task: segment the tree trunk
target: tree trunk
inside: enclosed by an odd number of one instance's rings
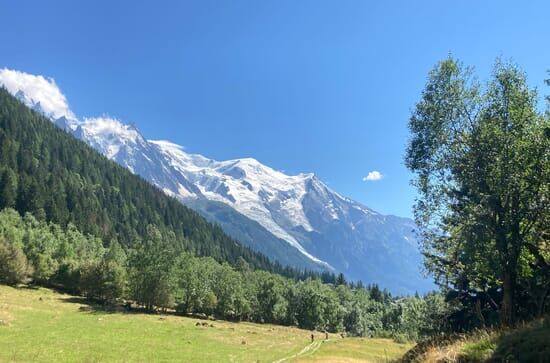
[[[548,295],[549,291],[549,289],[547,288],[545,288],[540,299],[539,299],[537,311],[537,316],[540,317],[544,316],[545,312],[546,299]]]
[[[482,328],[485,328],[486,325],[485,320],[482,313],[481,306],[481,302],[479,297],[478,297],[475,304],[475,308],[476,314],[480,323]]]
[[[515,280],[510,272],[506,271],[504,274],[503,283],[503,295],[500,314],[500,321],[501,325],[505,326],[509,326],[513,324],[514,320],[514,288]]]

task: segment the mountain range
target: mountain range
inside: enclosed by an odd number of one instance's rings
[[[432,282],[424,277],[420,270],[422,260],[415,235],[415,224],[411,219],[381,214],[332,190],[312,173],[289,175],[269,167],[252,158],[217,161],[198,154],[190,154],[181,146],[165,140],[147,140],[135,126],[110,117],[77,118],[71,111],[65,98],[53,80],[21,72],[0,69],[0,84],[29,107],[47,116],[60,127],[106,156],[138,175],[222,227],[224,231],[244,244],[283,264],[318,271],[343,272],[349,280],[361,280],[365,283],[376,283],[395,293],[404,294],[427,291],[433,288]]]

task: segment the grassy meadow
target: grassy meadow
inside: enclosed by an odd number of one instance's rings
[[[294,360],[295,362],[306,363],[316,362],[331,363],[375,362],[388,362],[393,361],[399,358],[409,349],[415,344],[409,343],[399,344],[390,339],[345,338],[347,339],[330,339],[321,345],[318,350],[311,354],[307,353],[300,357]]]
[[[152,315],[137,313],[107,312],[91,305],[85,299],[42,288],[16,288],[0,285],[0,362],[173,362],[283,362],[287,361],[306,362],[383,362],[399,358],[410,346],[383,339],[342,338],[331,334],[328,341],[323,341],[324,334],[316,332],[315,342],[311,344],[311,331],[273,325],[202,320],[171,315]]]

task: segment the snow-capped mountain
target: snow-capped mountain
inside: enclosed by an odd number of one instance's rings
[[[252,158],[218,161],[187,152],[180,146],[168,141],[148,140],[134,126],[109,117],[97,117],[78,120],[70,110],[63,95],[62,102],[51,102],[62,96],[52,79],[48,84],[28,81],[28,77],[44,78],[21,73],[5,75],[6,70],[0,70],[0,83],[31,108],[43,113],[63,128],[101,153],[151,182],[167,193],[200,212],[213,221],[220,224],[229,234],[255,249],[283,263],[310,269],[343,272],[351,279],[370,283],[374,282],[395,292],[408,293],[430,289],[433,285],[421,276],[420,267],[421,259],[414,233],[414,223],[410,219],[382,215],[332,190],[313,174],[286,175],[267,166]],[[55,88],[56,93],[44,107],[44,90],[37,92],[32,87],[37,84],[43,88]],[[17,81],[18,76],[26,81]]]

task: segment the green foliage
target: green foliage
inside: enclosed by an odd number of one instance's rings
[[[0,173],[0,200],[2,200],[5,207],[14,207],[17,199],[17,191],[18,187],[17,182],[17,174],[9,167],[5,167]]]
[[[174,298],[173,294],[175,282],[173,272],[176,256],[172,241],[167,241],[162,238],[160,231],[153,226],[148,226],[147,230],[147,238],[134,249],[131,254],[128,262],[130,287],[130,297],[140,304],[146,306],[148,310],[152,310],[154,306],[165,307],[171,307],[174,302]]]
[[[0,237],[0,282],[12,285],[15,285],[19,283],[25,282],[32,272],[32,268],[22,250],[18,245],[8,242],[4,239]]]
[[[217,263],[210,259],[196,259],[188,254],[181,254],[176,262],[175,272],[177,276],[175,299],[177,310],[184,313],[204,312],[211,315],[217,303],[217,298],[211,289],[210,282],[213,278],[213,274],[212,267]]]
[[[80,289],[85,295],[108,302],[114,302],[118,299],[124,297],[127,289],[127,273],[125,267],[125,256],[123,251],[115,240],[101,260],[85,263],[82,270],[80,281]]]
[[[409,125],[412,135],[406,155],[407,166],[416,174],[414,182],[420,195],[415,208],[415,218],[421,230],[426,266],[443,288],[450,289],[449,297],[470,312],[480,325],[494,322],[491,311],[499,310],[501,324],[511,324],[517,317],[525,319],[542,314],[548,307],[544,300],[550,289],[550,261],[548,251],[548,221],[550,217],[550,149],[549,120],[537,110],[536,93],[528,87],[524,74],[514,65],[497,62],[491,81],[484,88],[474,79],[472,70],[450,58],[439,63],[430,74],[421,99],[412,114]],[[460,308],[455,321],[465,327],[472,321]]]
[[[279,277],[259,272],[255,276],[257,280],[256,291],[256,305],[253,310],[257,316],[256,320],[273,323],[274,322],[280,322],[284,321],[287,311],[288,301],[284,298],[285,285],[285,281]]]

